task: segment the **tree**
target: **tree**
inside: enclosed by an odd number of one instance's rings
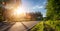
[[[35,12],[36,18],[38,20],[42,20],[43,18],[43,14],[42,16],[41,12]]]
[[[3,15],[3,0],[0,0],[0,22],[2,22],[4,20]]]
[[[6,9],[3,7],[7,4],[5,3],[9,1],[7,0],[0,0],[0,20],[1,22],[6,20],[5,19],[4,17],[5,17],[4,13]]]
[[[42,14],[40,13],[42,12],[32,12],[31,14],[30,12],[31,18],[31,20],[42,20],[43,18]]]
[[[46,10],[47,9],[46,15],[48,20],[50,19],[51,20],[60,20],[60,0],[47,0]]]

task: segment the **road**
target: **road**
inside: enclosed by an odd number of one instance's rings
[[[30,21],[26,22],[17,22],[6,31],[26,31],[31,28],[39,22],[40,21]]]

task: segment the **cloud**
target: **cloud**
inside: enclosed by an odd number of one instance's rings
[[[38,6],[38,8],[42,9],[43,8],[45,7],[43,6]]]
[[[44,6],[46,3],[47,2],[43,2]]]
[[[42,6],[36,5],[38,6],[33,7],[33,9],[43,9],[44,8],[43,4]]]

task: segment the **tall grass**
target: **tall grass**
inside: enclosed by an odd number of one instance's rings
[[[48,20],[50,21],[43,21],[39,22],[36,26],[31,29],[31,31],[60,31],[60,21],[52,21]]]

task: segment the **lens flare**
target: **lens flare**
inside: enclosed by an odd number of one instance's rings
[[[14,10],[14,15],[17,16],[25,16],[25,12],[26,13],[24,9],[25,8],[22,8],[21,6],[19,7],[18,8]]]

